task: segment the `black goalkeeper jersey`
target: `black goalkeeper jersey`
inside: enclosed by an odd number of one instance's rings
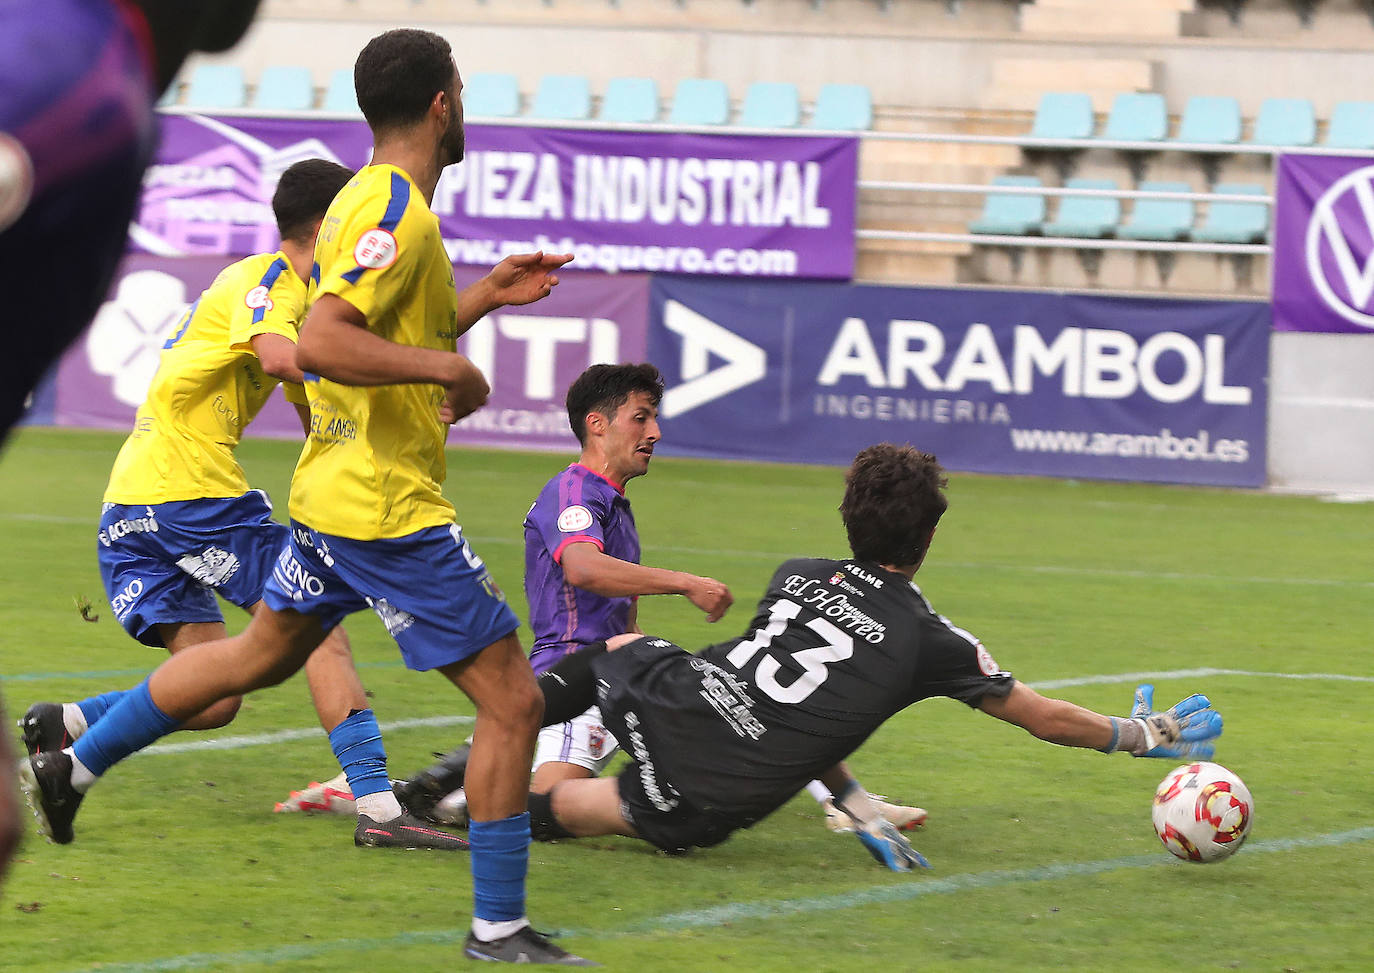
[[[937,614],[914,584],[875,565],[848,560],[798,559],[786,562],[776,571],[745,635],[689,656],[646,649],[639,664],[610,655],[605,661],[624,681],[614,711],[634,707],[634,732],[665,779],[694,806],[737,815],[752,824],[788,800],[810,781],[852,753],[888,718],[917,700],[944,695],[974,706],[985,694],[1009,694],[1015,680],[995,663],[976,638]]]

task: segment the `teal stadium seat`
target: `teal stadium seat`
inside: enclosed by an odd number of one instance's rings
[[[729,91],[724,82],[716,79],[683,79],[676,86],[668,121],[674,124],[687,126],[710,125],[723,125],[728,121],[730,110]]]
[[[1188,200],[1138,199],[1127,223],[1119,228],[1118,235],[1124,239],[1166,241],[1183,239],[1190,233],[1194,218],[1194,204]],[[1160,192],[1191,192],[1193,187],[1181,182],[1161,182],[1145,181],[1138,186],[1141,191]]]
[[[830,83],[821,86],[808,127],[816,129],[839,131],[860,131],[869,129],[873,122],[873,110],[871,93],[867,85]]]
[[[1313,106],[1309,100],[1300,98],[1268,98],[1261,105],[1251,140],[1253,144],[1281,147],[1313,145],[1316,137],[1316,121]]]
[[[1336,148],[1374,149],[1374,102],[1360,101],[1345,101],[1335,104],[1323,145]]]
[[[265,68],[259,78],[251,103],[254,108],[269,110],[304,111],[313,108],[314,88],[310,71],[307,67],[295,65],[272,65]]]
[[[1113,197],[1064,196],[1061,200],[1056,219],[1044,224],[1043,231],[1046,236],[1098,239],[1111,236],[1120,222],[1121,212],[1120,199]],[[1118,186],[1114,180],[1104,179],[1078,178],[1069,180],[1064,186],[1071,189],[1116,190]]]
[[[659,112],[659,100],[657,84],[653,79],[641,77],[619,77],[610,79],[601,103],[598,117],[603,121],[635,124],[650,123],[657,120]]]
[[[585,120],[591,118],[591,101],[590,84],[586,77],[578,75],[545,75],[540,79],[529,112],[530,117],[551,120]]]
[[[1109,140],[1147,142],[1164,140],[1168,133],[1168,113],[1164,96],[1154,93],[1123,93],[1115,97],[1101,137]]]
[[[1039,233],[1046,215],[1045,196],[1030,194],[999,194],[991,190],[986,197],[982,215],[969,225],[969,232],[980,234],[1022,236]],[[993,179],[991,186],[1041,187],[1040,179],[1032,176],[1000,176]]]
[[[358,115],[360,110],[357,104],[352,68],[340,68],[331,72],[328,85],[326,87],[322,103],[320,107],[322,111]]]
[[[738,122],[741,126],[767,128],[789,128],[797,126],[800,122],[801,111],[800,98],[797,85],[786,82],[754,82],[747,89]]]
[[[203,63],[196,66],[190,78],[186,100],[187,106],[200,110],[244,108],[246,103],[247,89],[242,69],[236,65]]]
[[[464,84],[461,96],[465,116],[484,118],[503,118],[517,116],[520,111],[520,93],[517,79],[514,74],[498,73],[475,73],[463,79]]]
[[[1208,210],[1202,226],[1193,232],[1193,239],[1204,242],[1227,243],[1259,243],[1265,241],[1269,228],[1269,207],[1261,203],[1213,201],[1208,206]],[[1265,188],[1258,184],[1223,183],[1215,186],[1212,191],[1219,194],[1250,195],[1262,196],[1267,194]]]
[[[1095,123],[1091,98],[1086,93],[1070,92],[1051,92],[1043,95],[1039,102],[1030,134],[1032,137],[1050,139],[1080,139],[1092,137]]]
[[[1239,103],[1234,97],[1212,96],[1192,96],[1186,103],[1176,141],[1192,143],[1231,144],[1239,143],[1242,133],[1242,118]]]

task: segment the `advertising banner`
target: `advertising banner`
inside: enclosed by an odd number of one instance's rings
[[[1285,331],[1364,333],[1374,331],[1374,158],[1284,155],[1278,161],[1273,269],[1273,308],[1275,329]]]
[[[487,407],[452,427],[450,444],[575,451],[578,445],[568,426],[563,400],[568,384],[591,363],[642,360],[646,353],[648,278],[642,274],[600,275],[561,272],[559,285],[548,298],[533,305],[501,309],[479,321],[457,344],[482,370],[493,388]],[[169,258],[129,254],[118,273],[108,299],[85,334],[69,349],[58,367],[50,418],[57,424],[128,430],[155,371],[169,330],[226,263],[219,257]],[[274,395],[246,434],[296,438],[302,437],[299,417],[280,395]],[[460,289],[482,276],[476,268],[458,268],[454,280]]]
[[[655,276],[651,284],[650,357],[665,373],[669,386],[662,405],[665,450],[687,455],[845,465],[862,446],[881,441],[907,442],[936,454],[951,470],[1245,486],[1264,483],[1269,319],[1267,304],[1130,299],[1055,294],[907,288],[792,282],[741,283]]]
[[[489,267],[507,253],[541,250],[573,253],[581,270],[848,279],[853,273],[858,141],[844,136],[769,136],[469,125],[465,161],[444,171],[432,202],[453,263]],[[132,243],[136,250],[155,254],[241,256],[272,249],[277,244],[269,200],[281,171],[302,158],[324,157],[356,169],[369,161],[370,135],[362,121],[166,115],[158,163],[149,169]]]

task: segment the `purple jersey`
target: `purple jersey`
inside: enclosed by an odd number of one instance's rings
[[[536,673],[544,671],[570,651],[627,631],[634,597],[609,598],[573,587],[566,579],[561,565],[562,553],[571,542],[590,542],[608,556],[638,564],[641,547],[630,505],[622,490],[584,465],[574,463],[549,481],[536,499],[524,521],[525,539],[525,587],[535,640],[530,659]]]

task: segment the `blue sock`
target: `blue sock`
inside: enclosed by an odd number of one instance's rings
[[[98,778],[115,763],[177,729],[180,723],[159,709],[151,697],[146,679],[136,687],[123,694],[121,699],[107,711],[97,725],[81,736],[74,744],[75,756]]]
[[[352,713],[329,733],[329,740],[334,753],[347,778],[355,798],[390,790],[390,782],[387,772],[386,755],[379,727],[373,711],[369,709]]]
[[[125,695],[125,691],[114,691],[82,700],[76,703],[85,718],[88,728],[93,726]]]
[[[474,917],[499,923],[525,917],[525,880],[528,867],[530,836],[529,813],[525,813],[494,821],[471,821],[469,828],[470,853],[474,896]]]

